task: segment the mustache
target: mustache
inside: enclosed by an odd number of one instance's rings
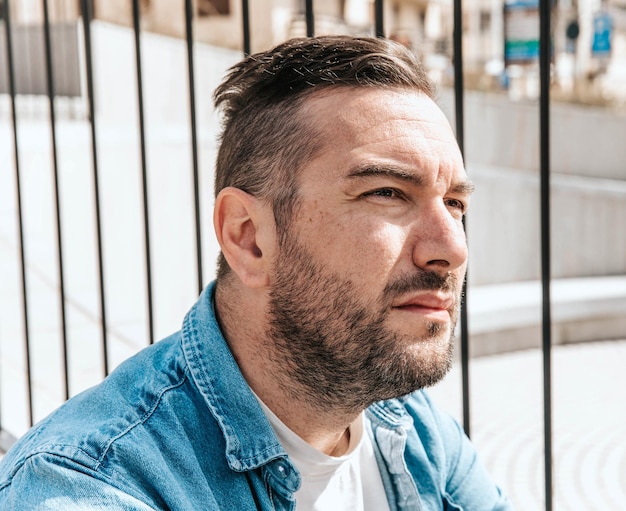
[[[384,292],[384,296],[390,299],[400,295],[418,291],[440,291],[457,293],[459,285],[459,279],[453,274],[449,272],[446,276],[442,276],[435,272],[420,270],[416,273],[404,274],[386,285]]]

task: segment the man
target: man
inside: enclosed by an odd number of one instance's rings
[[[438,412],[421,389],[441,380],[450,366],[452,341],[468,254],[462,222],[472,189],[451,129],[433,100],[433,89],[422,67],[404,47],[385,40],[325,37],[291,40],[270,51],[248,57],[233,68],[215,94],[216,105],[224,111],[224,124],[216,170],[215,229],[221,248],[217,280],[207,288],[185,319],[181,331],[127,361],[99,386],[74,398],[27,434],[7,456],[0,472],[0,509],[249,510],[257,509],[392,510],[503,510],[511,507],[487,476],[467,438],[452,419]]]

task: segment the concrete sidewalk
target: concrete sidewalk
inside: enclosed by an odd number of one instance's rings
[[[623,509],[626,501],[626,398],[626,340],[554,346],[552,354],[553,485],[554,509],[560,511],[599,511]],[[518,511],[534,511],[544,509],[542,353],[535,349],[473,359],[470,366],[471,420],[471,435],[481,457],[494,477],[510,496]],[[436,402],[459,419],[461,415],[461,398],[460,367],[456,364],[447,378],[430,391]]]

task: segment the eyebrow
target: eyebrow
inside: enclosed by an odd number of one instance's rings
[[[347,178],[364,178],[372,176],[384,176],[401,181],[406,182],[414,186],[419,187],[424,186],[424,180],[422,176],[411,173],[399,167],[384,165],[368,165],[356,168],[349,172]],[[474,184],[466,178],[453,184],[450,191],[459,194],[470,194],[474,192],[475,188]]]
[[[475,190],[475,186],[470,180],[464,180],[454,184],[451,189],[451,193],[462,194],[472,194]]]

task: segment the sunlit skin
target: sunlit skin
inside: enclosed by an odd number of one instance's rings
[[[293,274],[293,295],[301,288],[299,308],[325,325],[334,321],[332,303],[347,303],[381,325],[383,348],[392,342],[388,360],[382,355],[381,366],[394,370],[399,360],[407,367],[426,368],[439,376],[445,372],[467,259],[467,249],[462,220],[473,187],[467,178],[458,147],[448,122],[433,100],[413,90],[362,88],[327,89],[308,98],[303,114],[323,137],[321,150],[299,170],[299,204],[288,231],[298,250],[319,269],[319,283],[312,273],[308,282],[297,282],[299,271]],[[216,229],[224,254],[240,280],[226,286],[218,286],[216,304],[221,326],[248,383],[261,399],[297,434],[323,452],[340,455],[347,446],[346,428],[368,403],[357,400],[347,405],[315,395],[315,389],[295,377],[284,353],[288,342],[279,343],[268,322],[273,286],[296,256],[286,255],[279,245],[275,230],[268,227],[273,218],[270,207],[239,191],[223,190],[216,203]],[[337,317],[337,339],[331,339],[340,366],[343,349],[359,354],[360,342],[370,342],[342,335],[345,318]],[[372,400],[387,397],[383,388],[365,389]],[[230,232],[224,226],[237,225],[235,248],[230,248]],[[416,276],[433,275],[430,285],[416,284]],[[337,388],[332,393],[347,399],[351,389]],[[307,301],[306,288],[314,289]]]

